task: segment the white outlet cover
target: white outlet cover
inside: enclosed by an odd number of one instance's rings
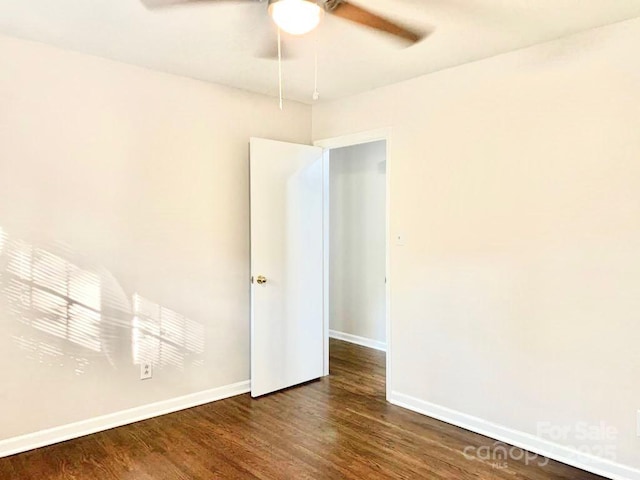
[[[151,379],[153,375],[153,372],[152,365],[147,363],[148,364],[141,364],[140,367],[140,379],[142,380]]]
[[[406,243],[406,235],[403,233],[399,233],[395,235],[395,242],[397,246],[404,246]]]
[[[640,408],[637,412],[637,436],[640,437]]]

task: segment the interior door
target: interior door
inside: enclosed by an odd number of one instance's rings
[[[251,391],[253,398],[321,377],[323,373],[323,161],[321,148],[256,138],[250,139],[251,248]]]

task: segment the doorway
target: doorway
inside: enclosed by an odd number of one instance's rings
[[[325,374],[329,373],[329,358],[335,359],[334,349],[342,353],[353,352],[355,358],[362,358],[362,353],[380,359],[386,368],[387,394],[389,389],[388,374],[389,361],[382,352],[387,352],[389,343],[388,272],[388,135],[386,131],[319,141],[315,145],[325,147],[325,246],[325,309]],[[362,346],[372,351],[362,352]]]

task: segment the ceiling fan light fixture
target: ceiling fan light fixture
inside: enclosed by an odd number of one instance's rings
[[[277,26],[282,30],[290,34],[297,35],[301,35],[309,32],[316,28],[321,20],[322,10],[315,0],[269,0],[269,13]]]

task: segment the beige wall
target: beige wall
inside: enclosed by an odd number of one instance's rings
[[[249,323],[248,140],[251,135],[302,143],[310,142],[310,107],[289,102],[281,113],[277,100],[0,36],[0,264],[0,369],[2,373],[0,439],[249,379]],[[141,321],[157,322],[153,315],[163,312],[161,339],[138,339],[138,355],[154,356],[159,363],[152,381],[141,382],[132,349],[132,312],[137,308],[145,315]],[[136,293],[149,301],[136,307],[133,297]],[[71,309],[67,326],[60,323]],[[96,326],[95,315],[103,318]]]
[[[616,428],[616,460],[640,469],[640,439],[636,438],[635,415],[640,406],[640,293],[640,138],[637,127],[640,119],[640,21],[634,20],[314,107],[313,139],[322,139],[391,125],[391,233],[404,233],[405,246],[391,245],[392,390],[535,436],[539,422],[567,425],[604,422]],[[0,315],[1,410],[0,439],[247,379],[249,375],[247,138],[257,136],[304,143],[310,142],[310,107],[291,103],[280,113],[275,100],[0,36]],[[140,382],[131,344],[133,313],[138,308],[147,321],[160,311],[189,329],[162,333],[163,364],[150,382]],[[57,319],[65,308],[76,308],[66,331],[44,332],[38,318]],[[97,330],[86,310],[93,304],[106,321]],[[152,303],[136,307],[135,293]],[[140,345],[153,351],[151,340]],[[574,438],[560,441],[574,447]]]
[[[330,278],[329,313],[331,330],[385,343],[386,339],[386,296],[385,287],[386,251],[386,142],[380,141],[330,150]]]
[[[538,421],[573,428],[581,421],[593,426],[602,421],[618,430],[614,442],[616,461],[640,468],[640,439],[636,435],[636,413],[640,406],[640,57],[640,20],[634,20],[313,107],[313,136],[315,140],[391,126],[390,160],[391,234],[405,233],[406,246],[391,245],[392,391],[454,410],[518,431],[538,435]],[[572,436],[557,441],[575,448],[586,442]]]

